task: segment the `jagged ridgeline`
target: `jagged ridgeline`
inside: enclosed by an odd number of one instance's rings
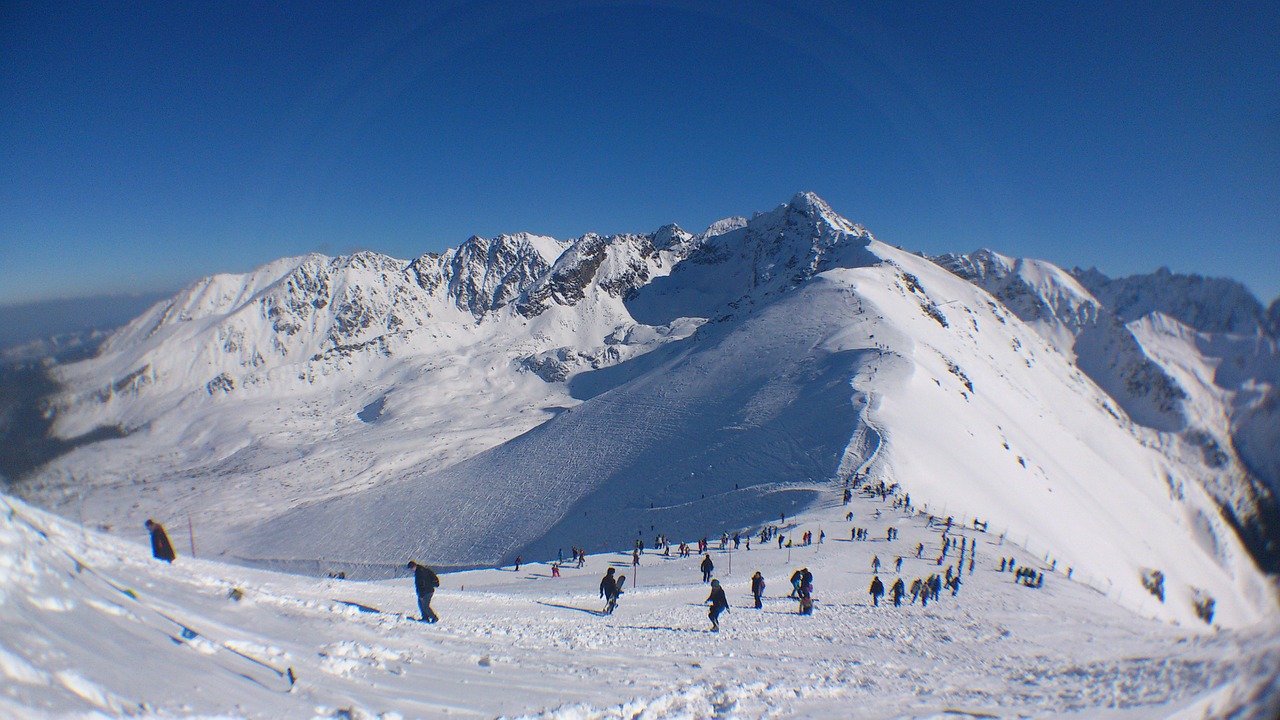
[[[1274,610],[1274,592],[1264,571],[1278,570],[1275,492],[1280,477],[1275,319],[1238,285],[1165,273],[1122,281],[988,252],[928,259],[887,245],[807,192],[766,213],[720,221],[697,235],[669,225],[649,234],[589,235],[567,241],[524,233],[472,239],[446,252],[404,261],[374,253],[282,259],[248,274],[213,276],[156,305],[110,337],[95,358],[52,368],[60,389],[48,402],[52,437],[67,439],[114,427],[127,436],[82,445],[44,464],[20,485],[26,497],[100,525],[130,529],[156,514],[191,519],[202,548],[240,562],[308,572],[342,569],[349,577],[391,575],[410,557],[449,568],[554,556],[560,547],[619,548],[659,533],[686,539],[759,526],[835,498],[855,476],[898,485],[931,512],[985,521],[994,533],[1035,549],[1123,604],[1151,598],[1143,579],[1161,573],[1160,615],[1200,622],[1211,599],[1216,623],[1244,623]]]

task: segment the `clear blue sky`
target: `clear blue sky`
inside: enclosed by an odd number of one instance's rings
[[[696,232],[720,217],[769,209],[808,189],[887,242],[932,253],[989,248],[1119,275],[1169,268],[1242,280],[1266,303],[1280,293],[1280,2],[1077,2],[601,2],[9,2],[0,5],[0,303],[178,287],[204,274],[243,271],[285,255],[372,249],[405,259],[459,244],[469,236],[526,230],[566,238],[586,232],[649,232],[670,221]]]

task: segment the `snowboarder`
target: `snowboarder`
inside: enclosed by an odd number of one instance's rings
[[[704,556],[704,560],[701,562],[700,566],[703,576],[702,582],[706,583],[710,582],[712,573],[714,569],[714,564],[708,553]]]
[[[411,559],[407,564],[408,568],[414,570],[415,586],[419,608],[421,613],[421,622],[436,623],[439,619],[430,606],[433,595],[440,582],[436,573],[429,568]]]
[[[877,574],[873,579],[870,586],[870,593],[873,599],[874,606],[878,607],[878,601],[884,594],[884,586]]]
[[[895,607],[899,607],[902,599],[905,593],[905,586],[901,577],[897,578],[890,591],[892,596]]]
[[[729,605],[725,593],[717,579],[711,579],[711,591],[709,597],[703,602],[711,603],[708,615],[711,622],[711,632],[719,632],[718,618],[721,613],[729,609]]]
[[[762,609],[762,598],[766,584],[762,574],[757,570],[752,577],[751,589],[755,602],[755,609]]]
[[[150,532],[153,554],[153,558],[167,562],[172,563],[176,556],[166,532],[162,525],[149,518],[145,523],[146,529]]]

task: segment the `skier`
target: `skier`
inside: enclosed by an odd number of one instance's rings
[[[902,599],[905,593],[905,586],[901,577],[897,578],[890,591],[892,596],[895,607],[899,607]]]
[[[430,606],[433,595],[440,582],[436,573],[429,568],[410,559],[406,567],[414,571],[415,586],[419,608],[421,613],[421,622],[436,623],[439,619]]]
[[[167,562],[172,563],[176,556],[166,532],[162,525],[149,518],[144,524],[146,528],[150,533],[153,553],[153,558]]]
[[[874,606],[878,607],[878,602],[884,593],[884,586],[877,574],[873,579],[870,586],[870,593],[873,598]]]
[[[703,582],[706,583],[710,582],[712,572],[714,569],[714,564],[708,553],[705,556],[700,566],[703,576]]]
[[[710,580],[711,590],[709,597],[703,603],[711,603],[708,615],[711,622],[711,632],[719,632],[718,618],[721,613],[729,609],[729,605],[725,593],[717,579]]]
[[[751,589],[755,602],[755,609],[762,609],[762,598],[766,584],[762,574],[757,570],[752,577]]]

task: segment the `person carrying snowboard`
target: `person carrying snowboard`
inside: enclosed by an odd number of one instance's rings
[[[708,616],[712,624],[710,632],[719,632],[718,618],[721,613],[729,609],[729,605],[724,591],[717,579],[711,579],[711,591],[709,597],[703,602],[711,604],[709,611]]]
[[[599,588],[599,597],[606,599],[606,606],[602,612],[605,614],[610,614],[616,605],[616,598],[618,590],[617,578],[615,577],[616,569],[610,566],[601,580]]]
[[[439,618],[430,606],[433,595],[440,582],[436,573],[429,568],[411,560],[407,564],[408,568],[414,570],[415,586],[422,622],[431,623],[437,623]]]
[[[144,524],[146,528],[150,533],[153,553],[153,558],[171,563],[173,562],[176,556],[166,532],[162,525],[149,518]]]

